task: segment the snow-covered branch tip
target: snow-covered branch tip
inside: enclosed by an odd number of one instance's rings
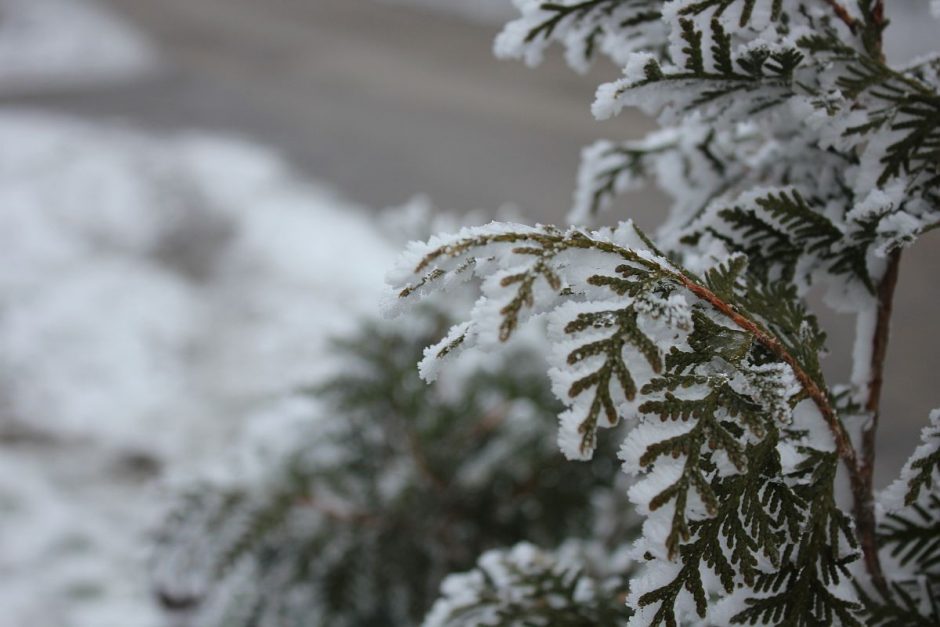
[[[607,230],[494,224],[412,245],[391,278],[400,305],[460,285],[480,292],[462,321],[425,354],[420,371],[427,380],[460,351],[475,346],[491,350],[509,341],[534,317],[544,320],[552,389],[564,405],[557,440],[569,459],[592,457],[602,429],[626,423],[620,454],[624,469],[635,481],[629,497],[646,522],[632,554],[641,562],[627,598],[631,625],[724,624],[900,624],[925,618],[926,597],[883,568],[895,559],[885,553],[873,486],[874,447],[889,316],[901,251],[939,223],[940,62],[935,55],[895,68],[885,60],[881,43],[890,8],[881,0],[519,0],[520,16],[497,38],[496,53],[537,63],[553,41],[564,45],[569,63],[580,71],[601,54],[622,66],[624,75],[599,87],[592,109],[598,118],[614,117],[630,105],[657,116],[663,128],[639,140],[597,143],[584,151],[571,220],[592,225],[602,211],[616,211],[620,196],[650,183],[672,199],[669,217],[653,239],[626,222]],[[821,368],[827,340],[805,298],[813,289],[823,289],[827,305],[857,316],[859,335],[849,387],[829,387]],[[892,530],[930,526],[936,518],[927,501]],[[835,480],[840,467],[848,476],[853,504],[850,516],[839,507]],[[867,420],[857,452],[849,431],[859,420]],[[920,473],[916,483],[926,495],[934,476]]]
[[[821,384],[819,372],[810,372],[769,329],[758,311],[748,314],[745,287],[736,283],[747,262],[740,256],[727,268],[715,268],[702,279],[667,259],[633,223],[622,223],[618,228],[593,231],[494,223],[412,246],[399,263],[398,299],[407,300],[438,288],[445,289],[458,277],[472,273],[483,280],[482,295],[468,322],[457,325],[429,355],[436,359],[449,356],[458,347],[469,347],[467,329],[484,330],[493,323],[485,318],[496,313],[499,340],[505,342],[525,317],[555,309],[562,300],[598,304],[614,299],[625,308],[607,311],[579,311],[577,305],[572,306],[571,319],[563,324],[563,334],[574,335],[591,327],[618,328],[614,344],[593,343],[566,356],[571,365],[602,351],[614,356],[601,370],[569,389],[569,397],[614,376],[626,400],[633,401],[637,388],[617,349],[626,343],[643,356],[650,371],[660,373],[661,357],[680,345],[684,334],[690,331],[694,310],[704,307],[747,335],[789,368],[805,393],[816,405],[835,436],[841,456],[854,463],[854,450]],[[603,407],[610,423],[616,424],[613,402],[604,392],[592,408],[589,426],[596,422],[596,411]],[[637,316],[649,326],[654,319],[664,325],[655,341],[639,329]],[[595,429],[584,425],[579,429],[587,434],[582,454],[590,450]]]
[[[779,305],[746,279],[746,257],[738,256],[698,277],[669,260],[629,222],[614,229],[588,230],[496,224],[469,229],[411,246],[394,273],[396,300],[410,301],[475,275],[480,281],[481,295],[466,321],[425,354],[425,362],[453,355],[455,346],[466,349],[474,342],[492,347],[508,340],[521,323],[537,314],[547,314],[549,336],[554,345],[549,373],[555,392],[567,408],[560,416],[559,445],[568,458],[587,459],[595,452],[598,430],[615,426],[626,416],[632,425],[622,449],[624,468],[639,479],[630,496],[640,509],[669,529],[657,549],[651,544],[647,551],[669,562],[679,558],[691,545],[708,552],[729,539],[727,533],[751,533],[702,523],[731,513],[715,483],[721,477],[741,477],[750,483],[780,464],[776,446],[807,417],[800,402],[809,398],[815,416],[831,428],[830,453],[811,453],[821,442],[807,443],[794,450],[807,469],[841,458],[855,469],[854,450],[813,368],[805,367],[787,347],[816,337],[822,351],[820,332],[806,333],[814,319],[801,310],[781,317]],[[798,479],[782,490],[794,504],[794,518],[785,524],[797,525],[815,510],[803,509]],[[654,588],[637,600],[642,605],[656,604],[669,615],[675,597]],[[768,534],[765,543],[751,546],[756,561],[779,555]],[[818,516],[842,517],[832,498]],[[754,449],[770,451],[756,466]]]

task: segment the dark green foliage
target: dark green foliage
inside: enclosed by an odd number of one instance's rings
[[[807,308],[804,302],[799,298],[795,286],[782,281],[766,283],[761,283],[751,280],[748,287],[740,298],[743,305],[749,311],[753,312],[772,334],[780,341],[799,364],[818,384],[824,386],[820,357],[826,350],[826,334],[819,326],[817,319]]]
[[[690,20],[680,20],[680,26],[682,30],[682,39],[686,42],[686,46],[681,50],[685,55],[685,69],[694,75],[700,75],[704,73],[704,63],[702,49],[702,33],[695,29],[694,23]]]
[[[861,605],[837,595],[834,588],[840,580],[852,580],[847,565],[859,557],[854,551],[857,546],[850,519],[835,502],[834,483],[838,460],[834,454],[807,450],[808,456],[789,478],[797,480],[792,491],[803,501],[800,536],[784,546],[778,571],[757,574],[754,587],[759,596],[747,600],[748,608],[735,616],[733,622],[745,624],[771,624],[793,626],[841,625],[863,627],[856,615]]]
[[[825,264],[827,271],[837,275],[849,274],[869,288],[873,289],[866,265],[866,256],[870,241],[847,241],[843,232],[824,216],[821,209],[813,206],[796,190],[769,193],[754,199],[752,205],[743,204],[719,211],[718,215],[734,233],[736,237],[726,237],[712,227],[711,234],[724,241],[731,250],[745,254],[750,268],[763,282],[779,279],[789,283],[796,278],[797,263],[809,256],[818,258],[820,263]]]
[[[826,338],[803,298],[816,281],[860,294],[844,303],[866,316],[860,286],[881,297],[883,257],[939,223],[940,107],[937,61],[895,71],[881,58],[882,2],[860,0],[854,13],[838,2],[786,3],[779,0],[679,0],[667,6],[679,16],[661,24],[663,0],[562,0],[530,4],[508,33],[507,53],[536,59],[551,39],[565,41],[571,63],[582,68],[601,48],[615,58],[636,49],[624,78],[599,90],[595,111],[603,117],[633,103],[686,120],[644,142],[599,145],[586,152],[584,214],[593,214],[617,192],[652,174],[676,186],[674,207],[661,249],[629,223],[607,230],[506,225],[472,228],[424,248],[424,257],[401,272],[400,298],[422,296],[463,273],[481,278],[482,295],[471,315],[425,356],[424,366],[470,346],[514,339],[526,318],[547,312],[554,346],[550,376],[564,406],[559,443],[569,457],[591,458],[603,427],[630,425],[619,456],[636,480],[629,497],[650,518],[635,546],[646,562],[610,572],[562,557],[565,539],[588,536],[612,553],[632,535],[620,525],[599,535],[595,494],[623,496],[609,447],[585,466],[568,466],[553,452],[551,406],[532,351],[510,353],[505,363],[460,378],[439,393],[420,385],[409,365],[442,329],[411,335],[375,326],[345,348],[359,363],[316,393],[332,420],[318,422],[265,488],[202,493],[183,506],[164,542],[186,551],[193,530],[219,531],[218,544],[201,562],[208,571],[204,588],[160,589],[168,606],[222,605],[216,625],[410,625],[421,619],[445,573],[470,569],[433,609],[430,627],[621,625],[636,609],[643,624],[675,626],[721,619],[735,624],[800,626],[936,624],[940,580],[940,499],[936,477],[940,456],[933,448],[908,464],[906,504],[882,515],[876,541],[866,446],[857,448],[843,421],[873,414],[861,389],[830,389],[820,368]],[[839,467],[850,475],[855,523],[835,499]],[[523,540],[550,548],[486,553],[473,569],[476,554]],[[899,567],[882,578],[877,563],[881,556]],[[731,601],[712,614],[721,596]]]
[[[468,576],[464,575],[448,585],[461,587],[460,600],[443,599],[428,618],[429,627],[461,627],[487,625],[494,627],[616,627],[624,625],[632,613],[622,601],[627,592],[628,572],[608,573],[598,572],[589,561],[582,559],[573,564],[563,553],[571,553],[569,545],[552,554],[527,545],[521,545],[510,551],[489,553],[482,557],[477,568]]]
[[[620,181],[639,180],[646,178],[648,174],[649,162],[652,155],[659,154],[675,149],[675,144],[670,144],[648,148],[623,144],[621,145],[612,145],[603,152],[598,158],[613,163],[593,176],[590,204],[587,208],[587,217],[594,217],[618,194],[618,186]]]
[[[196,610],[197,625],[258,626],[271,624],[376,626],[417,624],[429,607],[445,574],[469,568],[481,551],[527,539],[550,547],[569,537],[587,536],[593,525],[592,496],[614,480],[616,469],[608,457],[578,467],[567,464],[554,446],[554,403],[538,370],[539,356],[522,351],[508,359],[511,366],[474,373],[461,382],[460,392],[451,396],[418,380],[414,365],[429,337],[370,324],[354,339],[338,347],[351,358],[347,372],[316,390],[328,419],[313,420],[314,428],[301,434],[287,459],[273,460],[271,476],[260,485],[225,489],[203,488],[184,498],[161,534],[155,567],[157,594],[168,609]],[[199,572],[199,586],[187,587],[178,583]],[[551,516],[541,513],[551,503]]]
[[[827,59],[836,60],[844,66],[844,74],[838,78],[837,85],[849,98],[871,97],[878,105],[869,109],[866,123],[846,129],[846,136],[865,136],[875,131],[888,129],[896,134],[897,139],[888,146],[881,160],[883,167],[877,183],[882,186],[901,176],[910,177],[909,192],[928,195],[936,205],[935,188],[940,181],[940,98],[935,87],[927,82],[927,70],[932,74],[935,70],[931,61],[902,72],[891,68],[879,60],[879,55],[866,56],[845,45],[831,29],[812,37],[800,39],[800,46]],[[866,23],[866,32],[875,25]]]
[[[673,88],[684,92],[679,108],[688,111],[715,104],[720,105],[717,110],[722,111],[736,103],[730,97],[747,93],[748,113],[756,113],[785,102],[792,94],[794,73],[804,60],[804,53],[794,48],[769,49],[762,47],[733,51],[730,37],[718,20],[713,20],[708,28],[708,38],[712,43],[713,60],[706,65],[703,48],[706,33],[699,29],[692,19],[680,19],[680,38],[685,44],[681,50],[683,58],[676,60],[676,68],[665,70],[654,59],[649,62],[644,79],[621,87],[620,94],[656,83],[671,83]]]
[[[905,505],[914,505],[918,500],[922,490],[933,490],[940,488],[940,484],[935,484],[936,474],[940,472],[940,446],[938,449],[929,454],[912,461],[911,468],[914,474],[908,483],[908,491],[905,497]],[[940,432],[932,434],[933,439],[940,439]]]
[[[619,5],[627,5],[631,0],[583,0],[585,1],[568,5],[560,3],[544,2],[541,6],[542,10],[551,15],[526,35],[526,41],[530,42],[539,38],[549,38],[560,24],[566,20],[577,21],[586,19],[593,13],[600,13],[607,16]],[[654,11],[647,19],[651,21],[660,17],[659,13]]]
[[[544,45],[554,37],[564,40],[570,51],[577,50],[577,56],[588,62],[594,58],[603,39],[607,37],[634,38],[643,36],[644,31],[655,27],[662,17],[661,8],[664,0],[569,0],[560,2],[544,1],[539,6],[539,13],[531,20],[522,42],[532,45]]]
[[[500,327],[500,337],[503,341],[507,340],[518,326],[520,314],[524,308],[531,308],[534,303],[533,293],[534,285],[537,279],[543,278],[555,292],[560,292],[563,286],[561,281],[551,267],[551,260],[558,251],[554,246],[540,246],[534,247],[525,246],[514,249],[515,254],[531,256],[535,257],[535,262],[523,272],[504,277],[500,282],[503,287],[516,286],[516,294],[500,311],[503,317],[503,321]]]
[[[583,313],[564,327],[567,334],[577,334],[588,329],[595,330],[613,329],[609,337],[582,345],[568,355],[567,362],[572,365],[596,356],[603,356],[603,361],[597,370],[576,380],[568,390],[569,397],[576,397],[589,390],[595,391],[587,416],[581,424],[582,441],[581,448],[582,453],[595,450],[598,419],[602,410],[609,426],[615,426],[620,419],[611,394],[611,382],[616,381],[626,399],[633,400],[638,390],[624,360],[623,351],[629,349],[638,351],[646,360],[654,371],[659,371],[662,366],[658,347],[637,326],[637,312],[632,306],[620,310]]]
[[[914,501],[903,513],[889,513],[882,522],[878,532],[884,549],[904,567],[910,567],[925,577],[931,586],[940,586],[940,496],[932,492],[923,504]]]
[[[698,0],[687,4],[679,11],[680,15],[696,15],[710,11],[716,17],[721,15],[728,9],[734,5],[740,5],[740,17],[738,22],[739,26],[743,27],[748,25],[757,2],[767,0]],[[774,22],[779,19],[782,11],[782,0],[770,0],[772,3],[771,18]]]
[[[695,368],[718,359],[743,366],[751,351],[760,351],[738,333],[722,327],[698,314],[688,354],[675,351],[668,360],[671,370],[660,380],[653,380],[646,392],[705,385],[710,393],[681,400],[667,392],[663,401],[647,401],[639,410],[668,419],[694,420],[694,426],[684,434],[652,444],[639,462],[649,464],[663,454],[684,459],[681,477],[650,501],[651,510],[670,503],[675,507],[666,547],[681,556],[682,568],[674,580],[641,596],[640,605],[658,605],[652,624],[678,625],[675,607],[678,594],[684,590],[693,595],[699,615],[704,618],[707,604],[701,568],[708,568],[719,578],[727,593],[734,592],[738,578],[759,595],[748,600],[749,608],[735,616],[735,622],[804,625],[832,624],[835,616],[852,626],[856,605],[829,592],[833,583],[849,575],[843,566],[855,558],[853,551],[842,552],[839,546],[855,543],[848,520],[835,503],[833,480],[837,458],[806,449],[807,459],[794,475],[783,478],[777,445],[781,434],[774,413],[756,397],[747,397],[716,377],[694,377]],[[712,456],[720,450],[739,472],[728,476],[717,475]],[[713,275],[712,282],[728,286],[742,267],[734,262]],[[690,517],[686,506],[692,489],[705,505],[707,516]],[[778,569],[771,574],[757,567],[764,560]]]
[[[640,606],[659,605],[650,624],[674,626],[680,624],[675,608],[678,595],[685,589],[694,597],[698,614],[703,616],[707,608],[706,592],[701,577],[701,568],[708,568],[717,575],[726,593],[733,593],[738,575],[750,586],[760,573],[758,567],[760,556],[775,565],[780,564],[780,544],[795,541],[799,534],[801,499],[778,480],[781,470],[776,445],[779,434],[774,430],[763,440],[747,447],[748,470],[744,473],[714,480],[714,488],[723,495],[722,501],[713,516],[689,522],[689,534],[695,539],[680,546],[682,569],[671,582],[642,596],[639,600]],[[764,491],[753,490],[754,484],[765,484]]]
[[[639,412],[666,420],[692,423],[689,429],[649,445],[637,463],[642,467],[653,467],[664,458],[681,459],[681,473],[649,500],[650,511],[672,506],[671,528],[665,542],[668,553],[680,557],[683,567],[675,580],[640,597],[641,606],[658,604],[654,623],[677,624],[674,607],[677,595],[684,589],[694,596],[700,616],[705,616],[706,601],[700,566],[711,568],[731,593],[739,576],[759,594],[737,618],[744,623],[778,618],[795,625],[825,624],[838,618],[852,625],[857,605],[831,592],[832,585],[848,575],[845,565],[854,559],[853,537],[848,519],[834,503],[835,455],[804,449],[805,460],[793,475],[782,477],[777,444],[780,431],[777,421],[786,417],[799,396],[787,399],[787,392],[777,388],[779,370],[764,368],[775,358],[749,333],[720,324],[700,306],[692,311],[693,326],[687,340],[690,350],[673,349],[665,358],[666,372],[645,384]],[[611,424],[618,418],[609,388],[615,379],[628,400],[638,392],[623,359],[625,345],[636,347],[655,373],[663,369],[654,344],[638,329],[636,309],[632,305],[619,310],[582,312],[565,327],[567,333],[606,329],[615,331],[608,339],[590,341],[568,354],[569,366],[593,356],[605,356],[597,371],[575,381],[568,393],[574,397],[591,388],[596,395],[580,428],[593,447],[598,416],[603,408]],[[744,257],[736,257],[708,272],[702,283],[786,346],[794,346],[797,361],[805,364],[809,375],[820,378],[818,357],[825,337],[785,283],[775,289],[752,279]],[[633,300],[664,290],[676,278],[664,269],[636,260],[616,267],[617,275],[592,275],[586,282]],[[561,235],[552,240],[554,248],[589,247],[584,235]],[[806,239],[818,237],[781,210],[779,219]],[[729,475],[717,472],[716,457],[720,452],[737,471]],[[749,392],[730,385],[734,370],[748,382]],[[771,576],[756,567],[764,559],[778,566]],[[796,215],[813,222],[798,196]],[[693,494],[705,510],[695,514],[690,508]],[[737,523],[743,507],[747,510],[745,526]],[[462,254],[469,249],[459,243],[451,247]],[[725,545],[735,547],[730,557],[723,554]],[[700,388],[706,393],[677,392]]]
[[[691,594],[699,616],[705,618],[709,603],[704,571],[711,570],[727,593],[740,594],[747,607],[735,614],[735,621],[750,624],[779,622],[792,625],[857,624],[860,608],[843,582],[853,580],[846,566],[858,557],[852,524],[835,500],[836,454],[817,449],[793,423],[794,405],[810,397],[820,410],[832,411],[819,365],[825,337],[789,282],[768,283],[751,271],[745,256],[734,256],[699,277],[682,268],[613,243],[627,236],[545,228],[511,234],[470,235],[428,252],[417,271],[427,270],[430,260],[445,258],[456,267],[475,257],[476,246],[516,268],[522,240],[566,253],[552,262],[561,281],[570,284],[569,298],[579,298],[582,289],[602,288],[620,309],[604,309],[595,304],[572,307],[564,331],[578,341],[580,332],[591,332],[582,344],[566,354],[569,367],[600,356],[596,370],[575,377],[569,391],[571,407],[562,422],[577,425],[582,455],[594,445],[600,412],[613,424],[621,411],[610,391],[618,388],[626,399],[641,398],[636,410],[644,444],[633,463],[644,475],[659,476],[655,489],[644,487],[649,511],[665,510],[664,553],[681,566],[673,579],[640,591],[637,602],[650,610],[654,624],[679,624],[678,595]],[[817,247],[817,239],[834,235],[798,194],[764,197],[759,208],[789,231],[802,246]],[[574,251],[608,254],[624,261],[611,272],[589,275],[580,286],[564,273]],[[674,344],[661,361],[657,345],[639,322],[667,324]],[[784,471],[780,447],[783,441],[799,450],[800,460],[794,471]],[[631,368],[642,361],[649,367],[639,391]],[[579,399],[587,389],[595,392],[591,403]],[[688,321],[671,309],[675,305],[687,311]],[[676,425],[665,430],[652,427],[656,422]],[[634,228],[627,226],[642,242],[648,241]],[[686,294],[676,302],[670,296]]]
[[[903,490],[903,498],[879,518],[878,539],[884,553],[897,567],[891,576],[885,590],[859,590],[868,623],[877,627],[899,627],[903,625],[940,625],[940,489],[935,476],[940,467],[940,457],[936,446],[939,433],[940,412],[931,413],[931,425],[922,432],[923,447],[910,459],[902,472],[902,479],[888,491]]]
[[[915,190],[929,190],[940,184],[940,96],[930,93],[925,94],[911,93],[895,100],[898,113],[889,127],[900,134],[901,138],[889,146],[882,160],[884,168],[878,182],[883,185],[892,179],[904,175],[912,177],[917,181]]]
[[[916,581],[909,580],[904,582],[892,582],[889,591],[884,594],[876,592],[870,593],[859,587],[858,594],[863,604],[865,625],[869,627],[936,627],[940,622],[940,605],[936,591],[924,595],[924,588]],[[922,599],[926,595],[927,606],[925,613]]]
[[[883,2],[784,2],[780,0],[678,0],[665,6],[669,55],[648,44],[634,47],[622,78],[599,89],[593,111],[600,117],[614,116],[627,106],[639,106],[673,126],[640,142],[596,145],[586,151],[574,219],[588,219],[615,194],[653,176],[675,200],[660,242],[665,254],[626,225],[612,231],[484,229],[429,252],[415,273],[479,258],[503,271],[517,272],[519,253],[498,245],[530,241],[564,286],[544,305],[563,348],[550,374],[568,408],[562,415],[562,446],[571,457],[587,457],[597,442],[597,428],[626,418],[631,427],[620,453],[627,471],[638,479],[630,498],[650,517],[638,545],[646,560],[629,596],[641,624],[678,625],[684,622],[801,625],[921,624],[926,616],[936,617],[934,584],[940,564],[934,472],[940,459],[933,452],[911,462],[907,506],[886,514],[876,539],[868,433],[860,446],[845,421],[877,414],[876,383],[867,392],[860,383],[837,393],[826,384],[820,364],[826,339],[804,298],[817,283],[859,315],[880,317],[870,342],[880,351],[889,301],[869,306],[863,287],[876,299],[889,299],[894,284],[884,260],[939,223],[940,101],[936,60],[897,71],[882,58]],[[530,31],[530,37],[594,38],[600,30],[554,31],[580,11],[597,9],[597,3],[541,5],[552,16],[551,29]],[[855,521],[836,500],[837,471],[848,473]],[[515,329],[515,302],[539,312],[531,290],[521,302],[516,294],[497,320]],[[903,572],[883,574],[879,559],[894,557]],[[507,293],[484,288],[481,304],[507,297]],[[475,309],[473,325],[498,323]],[[556,259],[543,256],[547,249],[565,251]],[[722,592],[732,599],[715,609]]]

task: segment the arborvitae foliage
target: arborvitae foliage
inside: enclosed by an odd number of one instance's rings
[[[623,603],[630,568],[628,559],[612,560],[597,543],[569,542],[553,552],[543,551],[528,543],[521,543],[507,551],[496,550],[488,552],[481,557],[477,568],[469,573],[450,576],[442,586],[443,598],[437,602],[424,623],[425,627],[447,627],[453,625],[501,625],[507,627],[551,626],[558,627],[589,627],[618,625],[630,617],[630,611]]]
[[[861,595],[865,603],[867,624],[878,626],[927,625],[940,624],[940,410],[930,415],[930,425],[924,429],[921,445],[906,464],[899,479],[885,491],[881,501],[887,510],[878,527],[879,543],[887,557],[897,568],[889,589]]]
[[[184,615],[186,625],[210,627],[359,626],[416,625],[430,608],[445,574],[470,568],[483,551],[529,539],[548,550],[571,538],[584,538],[581,548],[595,555],[594,567],[621,584],[630,561],[616,561],[608,554],[636,534],[625,499],[610,489],[617,481],[612,449],[592,465],[572,469],[555,448],[553,414],[558,410],[540,372],[545,358],[522,345],[512,350],[507,360],[482,364],[444,378],[439,386],[429,387],[419,380],[414,364],[426,343],[448,320],[441,312],[425,311],[407,324],[370,323],[335,348],[344,357],[341,373],[296,402],[308,416],[290,436],[292,441],[280,457],[266,456],[263,476],[219,485],[208,484],[184,494],[160,534],[154,555],[155,592],[167,610]],[[626,608],[607,597],[606,579],[589,613],[577,616],[623,615]],[[567,568],[543,574],[545,587],[589,580],[590,575]]]
[[[412,244],[391,276],[393,309],[434,292],[464,286],[481,294],[465,319],[426,353],[419,369],[428,380],[467,347],[495,348],[536,317],[547,319],[551,387],[563,404],[557,442],[571,460],[598,459],[603,429],[627,425],[619,456],[633,482],[628,496],[645,520],[642,536],[630,548],[636,565],[625,601],[630,625],[729,624],[840,625],[936,623],[940,541],[936,425],[905,471],[906,499],[891,491],[876,505],[872,487],[875,432],[893,294],[902,249],[940,223],[940,63],[934,56],[900,68],[886,63],[880,45],[887,22],[883,0],[518,0],[522,17],[509,25],[497,41],[497,53],[537,62],[551,41],[562,41],[576,69],[601,51],[624,66],[624,77],[600,87],[592,110],[604,119],[631,105],[658,116],[663,128],[640,141],[600,143],[586,150],[569,228],[496,223]],[[464,582],[465,596],[452,581],[427,623],[433,625],[577,624],[577,602],[589,613],[597,596],[546,592],[542,603],[526,602],[539,585],[522,573],[486,579],[495,562],[516,563],[511,557],[488,557]],[[825,338],[804,297],[812,286],[822,286],[829,304],[858,318],[854,364],[846,385],[832,386],[822,374]],[[650,181],[673,197],[670,216],[652,237],[625,221],[614,228],[590,228],[598,212],[612,207],[618,195]],[[562,589],[566,580],[550,563],[532,575]],[[838,475],[848,477],[850,508],[839,505]]]

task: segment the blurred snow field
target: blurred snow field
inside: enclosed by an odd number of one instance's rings
[[[328,338],[353,326],[359,314],[372,313],[398,245],[383,238],[364,212],[324,188],[297,180],[276,155],[246,142],[191,133],[159,138],[125,129],[27,112],[0,112],[0,499],[0,627],[135,627],[155,624],[142,565],[146,529],[159,520],[159,480],[214,461],[277,399],[319,379],[332,367],[324,355]]]
[[[0,0],[0,95],[115,81],[131,78],[150,72],[158,66],[156,53],[143,36],[130,25],[90,0]]]

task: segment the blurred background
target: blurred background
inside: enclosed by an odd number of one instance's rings
[[[455,212],[512,210],[528,221],[561,222],[569,207],[581,148],[599,138],[637,138],[654,124],[632,112],[601,124],[588,111],[595,87],[620,72],[602,61],[585,77],[567,70],[556,51],[537,71],[492,57],[492,40],[513,9],[502,0],[0,0],[0,627],[136,627],[162,624],[149,598],[145,573],[147,537],[168,488],[198,472],[224,476],[232,464],[256,464],[257,455],[234,460],[229,450],[239,441],[263,448],[278,424],[264,409],[273,399],[317,379],[329,366],[323,350],[326,338],[349,327],[352,312],[374,313],[385,270],[401,247],[386,208],[404,205],[411,216],[428,216],[431,205]],[[904,255],[888,362],[878,480],[884,486],[897,473],[937,397],[939,362],[934,321],[940,296],[937,280],[939,234],[933,233]],[[937,47],[940,31],[921,0],[892,1],[888,57],[901,62]],[[663,213],[663,199],[651,191],[626,197],[615,214],[654,228]],[[832,373],[847,373],[853,320],[829,315]]]

